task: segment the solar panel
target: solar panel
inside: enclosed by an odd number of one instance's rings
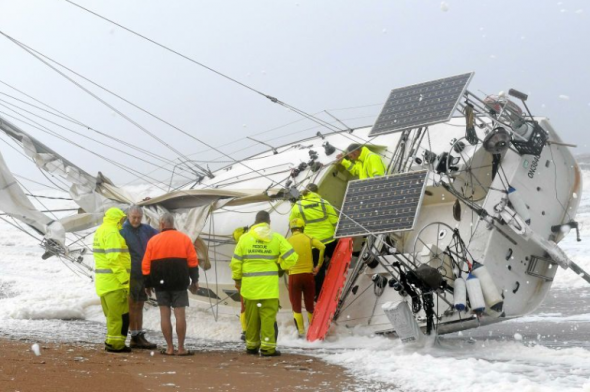
[[[370,136],[374,136],[389,133],[425,126],[447,121],[451,118],[460,99],[464,93],[474,73],[464,74],[414,85],[392,90],[380,114],[371,131]]]
[[[353,181],[349,182],[345,196],[339,220],[334,238],[361,236],[369,233],[376,234],[412,230],[423,196],[428,171],[419,171]]]

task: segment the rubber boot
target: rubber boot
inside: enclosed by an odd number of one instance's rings
[[[311,325],[313,317],[313,313],[309,313],[308,311],[307,315],[308,317],[308,321],[309,325]]]
[[[241,312],[243,313],[240,313],[240,321],[242,329],[242,333],[240,339],[243,341],[247,340],[246,339],[245,335],[246,335],[247,324],[246,323],[246,317],[245,312]]]
[[[300,338],[305,336],[305,329],[303,315],[300,313],[293,312],[294,317],[294,321],[296,326],[298,330],[298,333]]]

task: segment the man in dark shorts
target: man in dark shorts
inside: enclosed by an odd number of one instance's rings
[[[153,287],[155,289],[156,297],[160,309],[161,321],[161,328],[168,347],[160,352],[165,355],[175,355],[173,341],[173,334],[171,318],[172,308],[174,312],[178,342],[178,350],[175,354],[180,356],[193,355],[192,351],[185,349],[184,344],[186,333],[186,322],[185,307],[189,306],[187,288],[195,295],[198,289],[198,258],[192,240],[185,234],[174,229],[174,218],[172,214],[166,213],[161,217],[159,226],[161,233],[151,238],[148,244],[142,263],[142,270],[146,287],[146,291],[149,295]]]
[[[142,262],[149,239],[158,234],[158,231],[150,226],[142,223],[143,212],[140,206],[132,205],[127,212],[127,218],[120,233],[128,246],[131,258],[131,267],[129,293],[129,326],[131,337],[130,347],[141,349],[155,349],[157,345],[148,341],[145,337],[145,331],[143,331],[143,309],[144,303],[148,298],[145,292],[145,288],[142,271]]]

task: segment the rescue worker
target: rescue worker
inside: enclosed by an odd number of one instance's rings
[[[311,324],[314,310],[315,284],[314,277],[322,266],[324,258],[324,251],[326,247],[322,242],[304,233],[304,220],[297,218],[290,222],[290,228],[293,235],[287,240],[293,247],[298,256],[298,261],[289,271],[289,296],[292,307],[295,323],[300,338],[305,337],[305,330],[301,301],[303,293],[304,302],[308,318],[308,323]],[[319,264],[314,268],[312,252],[312,248],[319,250]]]
[[[236,287],[240,291],[245,303],[247,328],[246,333],[246,350],[248,354],[268,356],[278,356],[282,354],[276,349],[276,339],[278,332],[276,325],[276,318],[279,308],[279,269],[288,270],[296,263],[298,257],[294,250],[287,240],[279,234],[271,232],[269,212],[261,211],[257,213],[255,223],[246,234],[242,235],[236,247],[230,265],[232,272],[232,277],[235,281]]]
[[[102,224],[94,234],[93,249],[95,264],[95,285],[97,294],[100,298],[103,311],[106,318],[107,332],[105,343],[105,350],[109,352],[131,352],[131,348],[124,344],[128,333],[129,323],[129,308],[128,297],[131,262],[128,248],[124,239],[119,232],[126,217],[125,213],[120,208],[111,208],[106,211]]]
[[[302,193],[302,197],[292,208],[289,219],[290,222],[296,219],[303,219],[305,226],[305,233],[309,236],[317,239],[326,246],[324,256],[328,259],[325,263],[320,259],[319,249],[312,249],[314,266],[321,266],[315,276],[316,287],[315,288],[315,298],[317,302],[324,280],[327,267],[336,247],[337,241],[333,238],[338,219],[338,215],[330,203],[319,196],[318,192],[318,188],[316,184],[310,183]]]
[[[156,349],[156,344],[149,342],[145,337],[145,331],[142,329],[143,325],[143,311],[144,303],[148,298],[146,294],[142,270],[142,262],[149,239],[159,233],[157,230],[146,224],[142,224],[143,212],[140,206],[132,205],[127,212],[127,218],[120,233],[125,240],[130,252],[131,260],[131,268],[129,290],[129,313],[130,319],[129,323],[131,338],[130,347],[141,349]]]
[[[240,310],[240,320],[242,331],[240,338],[242,341],[246,341],[246,331],[247,327],[246,320],[245,307],[243,298],[240,294],[241,309]],[[240,227],[234,230],[233,237],[237,245],[242,235],[248,232],[248,226]]]
[[[192,240],[185,234],[175,230],[174,225],[174,216],[170,213],[164,213],[160,219],[159,227],[161,232],[149,240],[142,263],[142,270],[146,285],[147,294],[151,294],[151,288],[155,288],[156,298],[160,309],[161,323],[161,329],[167,344],[167,348],[162,350],[160,354],[181,356],[194,355],[193,351],[185,349],[184,345],[186,334],[186,316],[185,309],[189,304],[187,289],[196,295],[198,288],[198,258]],[[178,342],[178,352],[174,352],[172,323],[171,318],[171,308],[174,308],[174,312]]]
[[[344,153],[338,154],[337,159],[341,164],[345,168],[354,176],[358,176],[360,180],[385,175],[385,166],[380,155],[373,152],[367,147],[359,144],[353,143],[346,149]]]

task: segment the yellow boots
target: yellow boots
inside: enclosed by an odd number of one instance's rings
[[[294,321],[298,331],[299,337],[301,338],[305,337],[306,333],[305,328],[303,314],[294,312],[293,314],[294,316]],[[308,324],[311,324],[313,313],[307,313],[308,319]]]

